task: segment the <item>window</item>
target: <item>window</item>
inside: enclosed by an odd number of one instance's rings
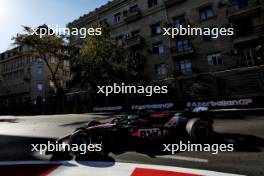
[[[213,53],[215,54],[209,54],[207,57],[209,66],[210,65],[221,65],[223,63],[222,60],[221,53]]]
[[[69,71],[63,70],[63,76],[68,76],[69,75]]]
[[[212,32],[210,32],[210,35],[203,35],[203,39],[204,41],[208,41],[217,40],[219,36],[216,34]],[[214,27],[210,27],[210,29],[216,28],[215,25]]]
[[[138,5],[133,5],[135,6],[131,6],[129,10],[130,10],[131,13],[138,12],[139,8],[138,9]]]
[[[168,65],[164,63],[159,64],[155,65],[155,71],[157,75],[166,75],[168,72]]]
[[[255,58],[257,58],[255,48],[254,49],[252,48],[247,48],[242,51],[242,56],[244,60],[244,64],[247,66],[251,66],[255,65],[254,57]]]
[[[43,68],[42,67],[38,67],[37,69],[37,73],[38,75],[42,75],[43,73]]]
[[[44,64],[44,60],[41,58],[37,58],[36,61],[37,64]]]
[[[234,12],[239,10],[243,8],[248,6],[248,0],[231,0],[230,3],[229,10]]]
[[[177,44],[177,52],[179,52],[179,53],[187,51],[191,49],[190,44],[191,43],[187,40],[180,40],[182,41],[177,41],[176,46]]]
[[[44,88],[44,85],[40,83],[38,84],[37,85],[37,90],[38,92],[42,92]]]
[[[193,73],[192,72],[192,65],[191,60],[187,59],[189,60],[184,60],[180,61],[180,69],[181,73],[185,75]]]
[[[206,6],[208,7],[204,7],[199,10],[200,16],[200,20],[207,20],[209,18],[214,16],[214,14],[212,6]]]
[[[163,42],[158,42],[160,43],[153,44],[152,49],[152,53],[155,54],[163,54],[164,52],[164,47],[162,43]]]
[[[148,0],[148,7],[150,8],[157,5],[158,4],[157,0]]]
[[[53,63],[51,64],[55,63],[55,59],[56,61],[55,57],[50,57],[50,63]]]
[[[182,17],[175,18],[174,21],[174,27],[176,28],[180,28],[180,26],[185,26],[186,25],[186,21],[184,17],[185,16],[180,16]]]
[[[156,24],[151,26],[151,31],[152,35],[156,35],[161,34],[162,31],[161,28],[160,24]]]
[[[114,15],[114,23],[119,23],[121,20],[121,13],[120,12]]]
[[[116,42],[117,45],[120,46],[123,44],[124,39],[124,35],[119,35],[121,36],[118,36],[115,38]]]
[[[63,63],[64,67],[67,67],[65,68],[70,67],[70,63],[69,60],[64,60]]]

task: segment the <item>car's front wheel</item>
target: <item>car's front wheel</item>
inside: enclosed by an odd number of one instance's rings
[[[205,120],[204,120],[197,118],[193,118],[188,121],[186,127],[187,132],[191,137],[193,139],[197,141],[198,141],[202,142],[211,140],[214,133],[213,127],[211,123],[210,123]]]

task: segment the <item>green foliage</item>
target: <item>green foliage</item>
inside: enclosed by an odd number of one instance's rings
[[[141,75],[145,60],[138,52],[134,52],[124,46],[118,46],[111,38],[109,29],[102,27],[102,35],[91,35],[89,36],[78,44],[73,42],[69,43],[67,36],[49,35],[45,35],[40,38],[40,36],[32,33],[32,29],[28,27],[24,27],[26,33],[20,34],[13,38],[15,45],[22,46],[29,46],[31,50],[21,51],[18,54],[28,57],[34,58],[41,57],[44,61],[50,72],[50,79],[54,85],[54,89],[56,94],[63,89],[58,76],[59,69],[62,65],[64,60],[71,60],[71,75],[68,82],[70,86],[74,86],[79,85],[83,87],[88,84],[94,86],[115,82],[120,82],[131,83],[143,79],[142,75]],[[45,24],[37,28],[46,28],[51,31]],[[49,58],[54,58],[55,62],[51,63]]]
[[[17,34],[17,36],[13,38],[14,42],[15,45],[20,46],[26,46],[30,48],[30,49],[24,51],[20,51],[16,54],[18,54],[27,58],[35,58],[39,57],[43,59],[50,73],[50,79],[53,83],[54,87],[53,87],[56,94],[63,89],[59,79],[58,74],[59,68],[63,65],[63,61],[65,60],[69,60],[70,58],[70,54],[69,54],[72,46],[69,46],[66,41],[66,37],[64,36],[52,35],[45,35],[41,37],[37,34],[33,34],[33,30],[29,27],[24,26],[24,29],[25,33],[23,34]],[[43,26],[38,27],[38,29],[43,28],[50,30],[46,25],[41,25]],[[51,58],[53,58],[54,62],[51,62]]]
[[[210,75],[199,75],[195,78],[195,82],[192,82],[192,83],[185,86],[185,92],[189,98],[210,98],[217,97],[218,91],[218,89],[216,81],[214,77]]]
[[[113,83],[114,82],[121,83],[119,82],[132,83],[143,79],[141,73],[144,66],[144,57],[137,52],[133,52],[128,48],[124,46],[119,46],[112,40],[110,36],[110,32],[108,28],[102,28],[102,35],[88,36],[81,47],[80,52],[80,59],[74,71],[73,70],[72,80],[77,80],[81,83],[89,83],[93,86]]]

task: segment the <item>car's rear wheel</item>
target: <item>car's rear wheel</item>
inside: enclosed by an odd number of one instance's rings
[[[114,118],[111,122],[111,123],[116,124],[118,124],[120,122],[120,118]]]
[[[74,130],[76,131],[74,132],[78,131],[82,131],[86,130],[86,128],[94,126],[100,125],[101,123],[97,121],[92,121],[90,122],[85,126],[81,127],[80,127]]]
[[[71,150],[70,153],[71,155],[75,157],[80,155],[87,154],[88,151],[81,151],[81,148],[79,147],[83,146],[87,147],[90,144],[92,144],[92,139],[88,134],[81,130],[75,132],[70,136],[69,143],[72,148],[75,146],[76,149],[76,146],[78,150],[73,150],[75,151]]]
[[[188,121],[186,127],[187,132],[191,137],[193,139],[197,141],[202,141],[200,142],[207,141],[211,140],[214,132],[213,129],[212,124],[204,120],[197,118],[193,118]]]
[[[82,130],[81,130],[73,133],[70,137],[69,142],[70,146],[74,146],[74,145],[79,147],[79,149],[81,149],[80,147],[81,145],[87,149],[88,149],[88,145],[99,145],[101,146],[101,150],[100,150],[97,148],[92,151],[87,151],[89,150],[84,151],[83,149],[78,151],[70,151],[70,154],[75,157],[86,155],[101,156],[107,156],[109,153],[106,146],[105,145],[103,138],[99,136],[95,137],[90,136],[89,134]],[[93,146],[92,148],[94,148]]]
[[[98,121],[92,121],[88,123],[87,126],[88,127],[96,126],[102,124]]]

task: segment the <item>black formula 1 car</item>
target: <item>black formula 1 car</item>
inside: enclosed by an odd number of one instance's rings
[[[157,143],[172,141],[179,139],[186,138],[200,142],[208,141],[212,138],[213,132],[213,121],[204,114],[200,115],[196,112],[189,112],[187,111],[182,113],[160,112],[151,112],[139,113],[122,117],[114,118],[110,123],[101,123],[97,121],[92,121],[85,126],[77,129],[71,134],[57,140],[56,143],[66,143],[70,145],[74,144],[79,145],[100,144],[101,150],[99,151],[87,152],[90,154],[106,155],[110,152],[117,154],[130,150],[139,150],[148,146],[151,148]],[[76,157],[82,154],[78,151],[70,152],[69,153]],[[48,152],[45,154],[54,154]]]

